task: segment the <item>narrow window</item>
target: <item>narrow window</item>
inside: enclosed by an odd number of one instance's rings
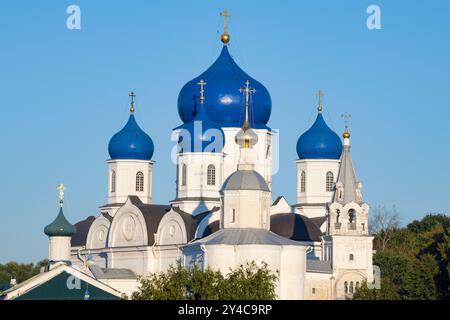
[[[350,254],[349,256],[349,260],[352,261],[354,260],[354,254]]]
[[[344,290],[345,294],[348,294],[348,283],[346,280],[344,283]]]
[[[312,294],[316,294],[316,288],[312,288]]]
[[[329,192],[333,191],[334,177],[333,173],[331,172],[327,172],[326,177],[326,191]]]
[[[181,180],[181,184],[182,186],[186,186],[187,172],[187,168],[186,164],[184,164],[182,165]]]
[[[301,172],[300,185],[300,192],[305,192],[306,190],[306,176],[305,171],[303,171]]]
[[[336,223],[340,223],[340,211],[338,208],[336,211]]]
[[[349,293],[352,294],[353,294],[354,290],[354,284],[352,280],[350,283]]]
[[[350,209],[348,212],[349,220],[350,223],[355,223],[356,217],[356,213],[354,209]]]
[[[360,283],[358,282],[356,282],[356,289],[359,289],[360,285]]]
[[[111,193],[114,193],[116,189],[116,173],[113,169],[111,176]]]
[[[215,185],[215,166],[213,165],[209,165],[207,169],[207,185]]]
[[[144,175],[143,173],[139,171],[136,175],[136,191],[139,192],[143,192],[144,190]]]
[[[232,209],[232,213],[231,222],[234,223],[235,221],[235,209]]]

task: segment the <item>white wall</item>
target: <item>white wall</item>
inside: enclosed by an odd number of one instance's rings
[[[70,251],[71,246],[70,241],[71,243],[71,237],[51,236],[53,237],[49,237],[49,260],[54,261],[69,261],[71,256]]]
[[[108,204],[120,203],[124,203],[129,195],[135,195],[139,197],[143,203],[152,203],[152,179],[153,161],[135,160],[108,160]],[[136,191],[136,174],[141,171],[144,175],[144,186],[143,191]],[[116,174],[116,181],[115,192],[112,192],[112,176],[113,170]]]

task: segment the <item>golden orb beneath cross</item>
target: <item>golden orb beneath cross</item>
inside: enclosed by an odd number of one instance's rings
[[[224,33],[221,35],[221,39],[222,43],[227,44],[228,44],[230,40],[230,35],[228,33]]]

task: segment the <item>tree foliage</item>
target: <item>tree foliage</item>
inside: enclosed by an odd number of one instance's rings
[[[278,277],[268,269],[268,265],[264,263],[259,267],[253,262],[239,266],[239,267],[231,270],[225,277],[220,271],[215,271],[210,269],[202,270],[196,265],[189,269],[183,268],[179,262],[176,267],[172,266],[166,272],[151,274],[149,276],[140,278],[138,290],[132,294],[132,299],[137,300],[232,300],[236,299],[245,300],[271,300],[276,298],[275,291],[275,284]]]
[[[374,265],[378,265],[381,270],[381,290],[371,290],[362,285],[356,292],[353,299],[400,299],[404,300],[419,299],[450,299],[449,289],[450,285],[449,275],[450,239],[450,217],[442,214],[429,214],[421,220],[414,221],[405,228],[390,228],[389,241],[385,242],[380,239],[385,235],[385,230],[381,229],[374,236],[374,248],[377,252],[374,256]]]
[[[43,260],[35,264],[32,263],[26,264],[14,262],[9,262],[5,264],[0,264],[0,285],[4,290],[9,284],[12,279],[16,279],[16,282],[19,283],[24,281],[39,273],[42,266],[46,265],[47,261]],[[0,287],[0,292],[2,289]]]

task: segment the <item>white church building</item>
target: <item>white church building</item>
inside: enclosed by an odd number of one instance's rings
[[[89,266],[91,276],[120,292],[129,294],[137,288],[136,277],[163,271],[179,262],[188,267],[197,264],[203,268],[219,269],[226,274],[228,270],[250,261],[265,262],[273,271],[278,273],[277,292],[278,299],[347,299],[364,281],[373,279],[372,253],[372,238],[368,232],[369,205],[364,202],[361,190],[362,186],[356,175],[350,151],[350,135],[346,126],[342,139],[327,126],[323,117],[320,93],[316,119],[311,128],[301,135],[297,144],[297,177],[292,179],[292,187],[297,189],[296,203],[290,205],[284,197],[272,198],[272,168],[274,131],[268,126],[272,107],[270,94],[262,84],[248,75],[236,64],[229,51],[230,37],[226,29],[221,37],[223,46],[219,57],[206,71],[184,85],[178,96],[178,111],[183,124],[173,130],[178,139],[175,194],[173,200],[165,204],[153,204],[153,170],[159,170],[152,159],[154,148],[153,140],[139,126],[135,117],[134,94],[131,94],[130,116],[125,126],[110,139],[109,146],[107,203],[101,206],[97,216],[90,216],[72,226],[60,215],[53,223],[46,231],[50,238],[50,262],[66,261],[75,266]]]

